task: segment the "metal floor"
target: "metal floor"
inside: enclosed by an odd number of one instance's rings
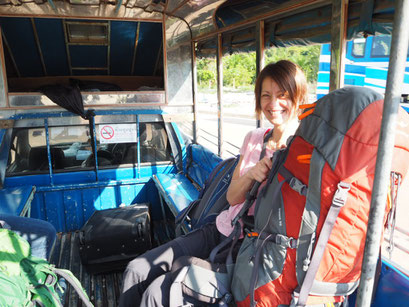
[[[79,252],[79,247],[78,242],[79,232],[58,233],[56,243],[50,261],[54,265],[59,268],[69,269],[80,281],[82,285],[95,307],[105,307],[118,306],[120,291],[122,284],[123,271],[112,273],[95,275],[89,274],[81,263]],[[152,241],[154,247],[164,243],[170,239],[168,235],[174,236],[174,223],[169,219],[166,223],[153,221],[151,226],[153,227],[153,236]],[[81,307],[82,303],[75,291],[71,291],[71,287],[68,286],[65,296],[64,307]]]
[[[56,243],[50,262],[56,265],[56,267],[68,269],[80,280],[82,285],[90,298],[94,306],[103,307],[118,306],[119,297],[122,281],[122,272],[108,274],[92,275],[88,274],[84,267],[82,266],[78,250],[78,232],[73,232],[71,233],[58,233]],[[74,307],[82,306],[82,303],[75,291],[71,291],[71,287],[68,286],[65,297],[64,306]]]

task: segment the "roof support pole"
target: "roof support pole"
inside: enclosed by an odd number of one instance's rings
[[[330,81],[329,90],[332,91],[339,88],[343,87],[344,83],[345,52],[346,48],[347,25],[348,15],[348,0],[332,0],[332,17],[331,24],[332,22],[331,35],[331,48],[330,71]]]
[[[217,88],[218,110],[218,154],[221,158],[223,154],[223,109],[222,105],[223,87],[223,75],[222,52],[223,47],[222,44],[222,34],[217,34],[217,54],[216,58],[217,70]]]
[[[192,63],[192,91],[193,111],[193,117],[194,115],[193,122],[193,140],[196,144],[197,142],[197,136],[198,126],[197,119],[198,121],[197,110],[197,102],[196,98],[197,88],[197,77],[196,56],[196,42],[192,41],[191,45]]]
[[[8,88],[5,64],[4,48],[3,41],[3,33],[1,27],[0,28],[0,107],[9,107],[8,94]],[[15,66],[15,64],[14,59],[12,57],[12,60]],[[19,76],[18,70],[16,69],[18,76]]]
[[[389,68],[385,95],[385,99],[379,143],[377,154],[377,158],[369,218],[362,268],[360,287],[358,291],[357,306],[370,306],[375,276],[376,266],[379,255],[379,246],[381,238],[390,175],[393,153],[392,149],[394,145],[396,121],[402,91],[402,87],[409,40],[409,0],[397,0],[395,8]]]
[[[257,23],[256,40],[257,40],[256,49],[256,76],[258,76],[261,71],[264,67],[265,63],[264,53],[265,49],[265,25],[264,20],[262,20]],[[256,126],[261,128],[262,124],[262,118],[260,113],[260,117],[259,115],[256,120]]]

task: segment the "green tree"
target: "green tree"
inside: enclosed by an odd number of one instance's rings
[[[285,48],[273,48],[266,50],[265,55],[265,62],[268,63],[272,62],[276,62],[280,60],[285,59],[292,61],[298,64],[304,72],[306,76],[309,83],[314,83],[317,81],[317,77],[319,65],[319,58],[321,47],[320,45],[314,45],[310,46],[293,46]]]
[[[265,62],[266,64],[284,59],[290,60],[298,64],[304,72],[310,85],[316,83],[319,65],[320,45],[313,45],[311,46],[293,46],[285,48],[271,48],[265,51]],[[256,74],[256,52],[248,52],[246,53],[235,53],[231,55],[227,55],[223,56],[223,79],[224,85],[235,88],[237,87],[254,85]],[[203,58],[197,60],[197,71],[199,87],[215,86],[216,82],[216,62],[215,58]]]
[[[230,86],[234,88],[238,86],[248,85],[252,83],[255,77],[255,71],[256,67],[255,58],[255,52],[251,53],[238,53],[223,57],[223,80],[225,86]]]

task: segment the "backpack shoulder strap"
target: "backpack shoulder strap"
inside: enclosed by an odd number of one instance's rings
[[[62,277],[67,281],[68,281],[75,291],[76,291],[84,305],[87,307],[93,307],[93,305],[89,299],[89,298],[85,291],[82,287],[81,284],[77,278],[69,271],[64,269],[54,268],[53,269],[54,273]]]

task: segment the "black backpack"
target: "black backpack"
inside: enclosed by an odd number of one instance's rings
[[[226,199],[226,194],[235,168],[239,160],[240,156],[239,156],[229,158],[222,161],[213,169],[206,181],[203,188],[200,193],[198,199],[193,201],[177,216],[175,221],[176,225],[176,231],[178,235],[181,233],[181,226],[186,225],[192,230],[199,228],[208,223],[214,222],[218,214],[226,208],[228,207],[228,203]]]

